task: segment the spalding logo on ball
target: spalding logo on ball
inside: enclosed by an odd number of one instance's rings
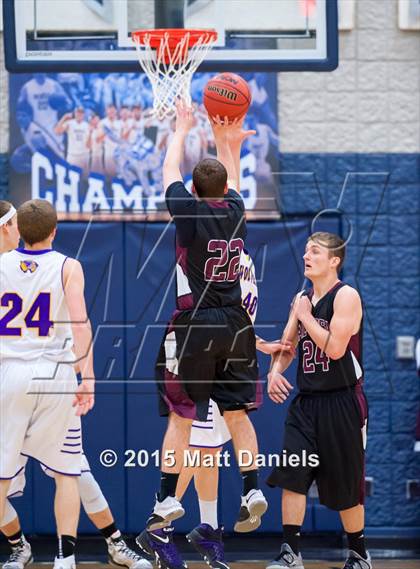
[[[230,123],[237,118],[241,118],[246,114],[251,103],[251,95],[249,87],[246,81],[238,75],[231,73],[222,73],[209,80],[204,89],[203,103],[210,117],[214,117],[218,115],[222,118],[227,117]]]

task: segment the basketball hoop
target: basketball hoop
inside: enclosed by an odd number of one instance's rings
[[[217,39],[217,31],[210,29],[157,29],[153,30],[140,30],[132,32],[132,38],[136,46],[139,62],[151,82],[154,100],[153,107],[153,114],[161,120],[175,115],[175,103],[178,98],[184,99],[189,105],[191,102],[190,87],[193,74]]]

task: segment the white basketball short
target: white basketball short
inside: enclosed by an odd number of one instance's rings
[[[101,488],[91,473],[89,464],[84,454],[82,454],[82,468],[81,475],[78,479],[80,495],[82,504],[85,511],[88,515],[102,512],[109,507],[108,503],[102,492]],[[8,498],[15,498],[23,495],[26,483],[25,472],[24,468],[17,476],[12,479],[8,493]],[[17,514],[13,508],[10,508],[10,502],[5,513],[8,521],[14,520]],[[47,475],[54,478],[56,474],[41,464],[42,471]],[[25,457],[25,461],[29,460]]]
[[[8,494],[8,498],[12,498],[19,497],[23,495],[26,484],[26,478],[25,474],[26,466],[28,458],[22,456],[22,464],[23,468],[18,475],[13,478],[9,487]],[[84,454],[82,454],[81,459],[81,474],[90,473],[90,466]],[[41,468],[45,474],[53,478],[55,477],[55,472],[54,472],[42,464],[40,464]]]
[[[72,405],[77,385],[77,379],[72,365],[60,364],[46,360],[26,361],[9,359],[1,361],[0,369],[0,479],[12,479],[25,469],[26,457],[32,457],[54,472],[62,474],[80,476],[81,470],[81,422]]]
[[[219,410],[218,405],[212,400],[210,400],[209,409],[207,419],[205,422],[193,421],[192,425],[190,441],[190,446],[194,447],[209,448],[217,448],[222,446],[231,439],[231,436],[225,421]]]

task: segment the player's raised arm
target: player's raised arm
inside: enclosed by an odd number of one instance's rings
[[[65,113],[61,118],[54,128],[55,133],[58,134],[64,134],[68,129],[68,122],[71,118],[72,120],[73,114],[71,113]]]
[[[192,127],[194,122],[193,115],[193,109],[185,104],[185,102],[180,100],[176,106],[176,126],[175,131],[171,139],[168,147],[163,165],[163,180],[165,191],[172,183],[183,180],[180,169],[184,154],[184,147],[186,136]]]
[[[217,160],[222,163],[226,170],[228,175],[227,180],[228,188],[236,190],[239,194],[239,182],[238,173],[235,167],[234,159],[229,145],[228,136],[228,131],[229,127],[227,118],[223,120],[218,116],[214,117],[209,117],[215,140],[217,155]]]
[[[74,350],[82,378],[82,381],[77,390],[74,405],[77,406],[77,415],[85,415],[94,406],[94,388],[95,380],[93,364],[93,352],[92,331],[90,322],[87,313],[84,295],[84,276],[81,264],[76,259],[67,259],[64,265],[63,276],[64,289],[66,301],[72,327],[74,346]]]
[[[234,163],[237,179],[237,191],[240,192],[240,158],[242,143],[249,137],[257,133],[255,130],[243,130],[243,123],[245,117],[234,120],[232,124],[228,126],[228,143],[230,148]]]
[[[357,291],[351,287],[345,286],[339,290],[334,301],[334,314],[331,321],[329,330],[322,328],[312,314],[312,306],[308,296],[303,296],[298,299],[296,305],[296,316],[302,323],[310,336],[317,346],[329,357],[334,360],[338,360],[344,356],[351,337],[358,332],[362,317],[362,306],[360,297]]]

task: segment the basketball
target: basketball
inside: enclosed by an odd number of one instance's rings
[[[214,117],[218,115],[222,118],[227,117],[230,122],[245,115],[251,103],[251,95],[249,87],[246,81],[238,75],[231,73],[222,73],[209,80],[204,89],[203,103],[210,117]]]

